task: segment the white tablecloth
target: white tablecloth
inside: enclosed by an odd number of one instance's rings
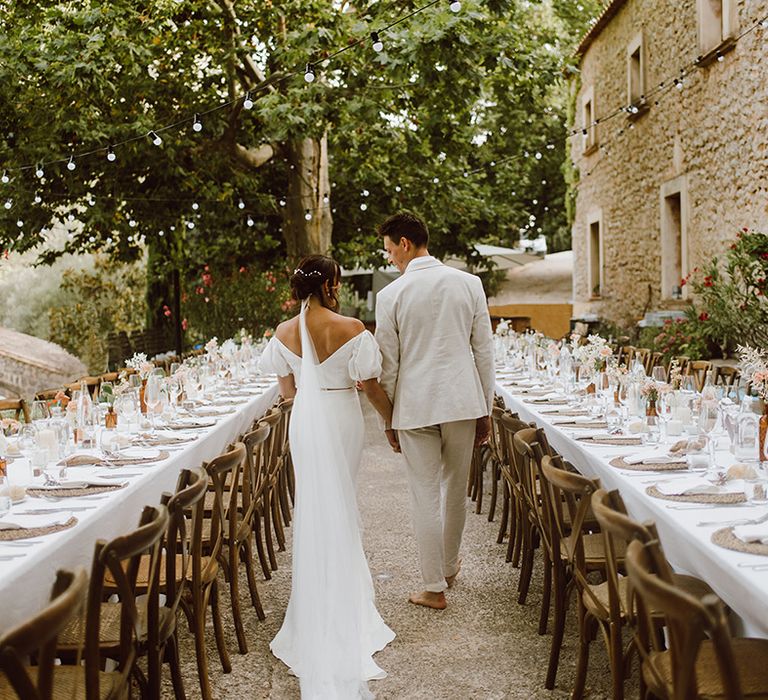
[[[31,616],[49,601],[56,570],[83,566],[89,570],[96,541],[110,539],[136,528],[143,506],[158,504],[162,493],[174,491],[179,472],[185,468],[195,468],[221,453],[228,445],[249,428],[253,420],[267,411],[277,398],[277,385],[254,391],[254,398],[237,406],[236,412],[221,417],[214,427],[196,431],[201,437],[181,450],[171,452],[169,459],[150,467],[125,467],[126,473],[141,473],[125,487],[111,493],[104,500],[73,499],[77,504],[98,506],[93,510],[75,512],[78,522],[73,528],[42,537],[43,543],[27,548],[0,545],[0,555],[27,553],[23,558],[0,562],[0,633]],[[53,503],[28,498],[19,508],[66,507],[66,500]]]
[[[725,507],[682,510],[669,507],[681,504],[650,497],[645,492],[654,476],[646,473],[629,476],[609,465],[610,459],[618,454],[629,454],[638,449],[628,446],[588,446],[575,440],[572,431],[555,426],[539,410],[552,411],[555,406],[540,406],[523,402],[523,397],[511,394],[508,388],[497,383],[496,391],[503,397],[507,407],[520,415],[521,419],[544,428],[551,445],[586,476],[600,479],[602,486],[608,490],[619,489],[631,516],[641,521],[655,521],[665,553],[675,570],[695,575],[707,581],[715,591],[742,619],[744,636],[768,637],[768,572],[739,567],[739,564],[768,564],[768,558],[727,550],[712,543],[709,537],[718,527],[696,525],[701,521],[731,520],[756,517],[766,512],[766,507]],[[718,461],[727,464],[735,462],[730,453],[717,453]]]

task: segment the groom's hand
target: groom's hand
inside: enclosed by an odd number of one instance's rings
[[[385,432],[388,441],[394,452],[399,453],[401,452],[401,450],[396,430],[392,429],[386,429]]]
[[[475,447],[485,444],[488,440],[490,435],[491,423],[489,415],[477,419],[476,426]]]

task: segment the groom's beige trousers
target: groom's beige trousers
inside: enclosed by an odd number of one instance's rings
[[[459,553],[466,515],[466,491],[468,474],[474,445],[476,419],[450,422],[416,429],[398,430],[398,436],[402,452],[405,458],[411,494],[414,528],[418,546],[421,570],[426,591],[441,592],[447,588],[446,577],[456,575],[459,565]]]

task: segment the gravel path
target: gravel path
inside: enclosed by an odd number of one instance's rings
[[[447,611],[432,611],[407,604],[408,595],[419,588],[416,548],[411,529],[406,480],[401,457],[392,453],[380,434],[370,410],[366,408],[367,439],[359,486],[359,499],[364,528],[365,547],[376,587],[378,610],[397,634],[395,641],[375,658],[389,674],[386,679],[370,682],[370,688],[378,700],[403,700],[568,698],[573,678],[577,640],[574,609],[570,617],[555,691],[542,688],[551,637],[536,634],[541,591],[541,564],[538,560],[526,606],[516,603],[517,570],[504,562],[504,546],[496,544],[497,523],[487,522],[487,504],[483,515],[474,514],[474,504],[469,504],[463,552],[463,567],[455,586],[449,593]],[[299,699],[298,682],[269,652],[268,644],[280,626],[290,590],[290,543],[288,552],[279,553],[279,569],[270,581],[258,581],[267,619],[260,623],[248,603],[244,574],[241,588],[250,653],[239,656],[230,619],[224,618],[233,668],[232,674],[222,674],[208,622],[209,661],[215,698]],[[609,697],[610,679],[602,641],[599,635],[593,644],[586,696],[592,699]],[[185,625],[179,635],[188,698],[199,698],[193,645]],[[167,677],[164,696],[173,697]],[[627,697],[637,696],[628,684]],[[224,587],[224,608],[228,600],[228,589]]]

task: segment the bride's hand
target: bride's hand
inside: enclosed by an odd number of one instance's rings
[[[401,452],[401,450],[396,430],[390,429],[386,429],[385,432],[388,441],[394,452],[399,453]]]

